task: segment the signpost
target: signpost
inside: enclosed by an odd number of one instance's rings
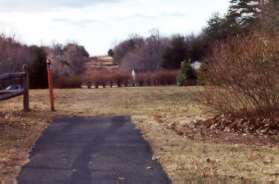
[[[133,68],[132,72],[133,86],[136,86],[136,73],[134,69]]]
[[[49,98],[51,111],[55,111],[54,103],[54,99],[53,84],[52,69],[52,63],[49,57],[47,60],[47,66],[48,80],[49,94]]]

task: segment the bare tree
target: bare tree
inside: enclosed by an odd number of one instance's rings
[[[133,36],[117,45],[113,50],[114,56],[113,54],[114,61],[115,63],[120,64],[122,63],[124,57],[131,52],[132,52],[140,48],[144,45],[144,40],[143,38],[136,35]]]
[[[86,51],[84,47],[74,43],[70,43],[65,46],[57,44],[53,45],[52,48],[48,48],[48,57],[51,57],[53,61],[53,65],[54,75],[55,77],[66,76],[80,75],[84,70],[84,64],[89,61],[89,55],[87,51]]]
[[[25,64],[30,64],[32,57],[32,52],[27,46],[23,45],[16,41],[14,40],[16,39],[9,37],[4,36],[6,35],[0,35],[0,51],[1,49],[0,56],[0,73],[11,72],[21,71],[22,69],[22,65]]]
[[[70,43],[72,44],[67,44],[64,48],[64,55],[66,60],[69,64],[69,66],[74,74],[79,75],[84,71],[84,65],[87,61],[88,63],[89,55],[87,51],[86,51],[84,47],[76,44]]]
[[[122,57],[116,59],[121,59],[121,60],[117,62],[120,63],[121,68],[128,70],[132,70],[134,69],[138,71],[152,71],[160,69],[163,61],[163,54],[169,43],[169,39],[160,37],[159,33],[153,33],[152,35],[145,39],[136,39],[137,41],[134,40],[133,43],[137,42],[132,48],[132,49],[125,50],[126,47],[130,40],[122,42],[119,46],[118,45],[114,51],[115,55],[119,55],[119,50],[121,50]]]

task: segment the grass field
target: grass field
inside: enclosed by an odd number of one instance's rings
[[[174,183],[179,184],[187,183],[187,180],[192,180],[192,183],[204,183],[200,180],[205,180],[209,183],[221,183],[234,180],[235,183],[240,183],[247,179],[261,183],[266,183],[272,181],[279,182],[279,151],[278,147],[262,147],[242,145],[206,143],[194,141],[182,136],[178,135],[168,127],[175,123],[185,122],[205,118],[211,114],[208,108],[202,105],[199,101],[199,97],[203,90],[201,87],[187,87],[183,88],[173,87],[146,87],[142,88],[120,88],[91,90],[87,89],[55,90],[56,98],[56,108],[57,112],[53,113],[49,112],[47,90],[35,90],[31,91],[31,104],[32,112],[25,114],[20,112],[22,108],[21,98],[12,99],[8,101],[0,102],[0,179],[7,183],[11,183],[20,170],[20,166],[28,161],[28,152],[42,131],[53,117],[61,115],[78,116],[99,116],[122,115],[130,115],[138,128],[140,128],[144,136],[150,143],[154,151],[154,158],[159,160]]]

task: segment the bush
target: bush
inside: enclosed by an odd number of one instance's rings
[[[90,72],[92,73],[86,74],[83,78],[83,82],[85,85],[86,83],[89,88],[94,84],[96,89],[97,88],[101,85],[105,86],[110,84],[111,88],[114,84],[118,86],[118,87],[125,86],[136,86],[134,85],[143,86],[147,86],[168,85],[172,85],[176,84],[176,77],[178,72],[175,70],[167,71],[169,70],[163,70],[151,72],[147,72],[141,73],[136,74],[136,80],[134,81],[130,72],[122,70],[111,71],[105,70],[98,70],[94,71]]]
[[[260,20],[260,26],[259,28],[264,30],[265,32],[267,31],[272,33],[273,32],[278,33],[279,31],[279,1],[277,0],[270,0],[270,2],[265,4],[265,5],[262,11],[262,16]]]
[[[180,86],[184,86],[186,83],[186,79],[187,81],[186,75],[180,71],[178,74],[177,79],[177,85]]]
[[[63,77],[60,77],[54,81],[54,87],[62,89],[79,88],[81,88],[82,84],[82,81],[80,76],[70,76],[66,77],[67,76]]]
[[[136,83],[141,86],[146,85],[150,86],[151,85],[156,85],[154,86],[161,85],[175,85],[176,83],[177,70],[160,70],[158,71],[150,72],[138,73],[136,77]]]
[[[181,68],[181,69],[177,76],[177,85],[179,86],[183,86],[189,84],[189,85],[191,84],[195,84],[196,82],[197,77],[196,76],[196,72],[191,65],[190,62],[183,62]]]
[[[157,79],[159,83],[159,84],[174,85],[176,84],[176,77],[178,73],[178,71],[176,70],[162,70],[158,72],[157,75]]]
[[[222,112],[226,112],[253,111],[264,111],[267,109],[274,109],[278,108],[279,102],[279,36],[266,35],[258,33],[255,33],[243,38],[236,37],[218,44],[213,48],[212,53],[207,59],[207,67],[201,72],[201,76],[206,85],[207,90],[206,97],[207,102],[216,109]]]
[[[86,85],[90,88],[94,83],[95,88],[97,88],[101,85],[104,87],[106,87],[106,85],[110,85],[112,88],[113,84],[117,84],[118,87],[120,87],[123,85],[127,86],[129,81],[131,80],[131,75],[129,72],[121,70],[117,70],[113,71],[102,69],[104,70],[95,70],[87,74],[83,77],[83,83],[88,84]]]

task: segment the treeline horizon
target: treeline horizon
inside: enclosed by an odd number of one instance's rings
[[[141,72],[150,72],[164,70],[176,70],[187,71],[186,73],[180,72],[180,78],[187,78],[187,73],[191,73],[192,78],[193,77],[190,65],[193,62],[197,61],[205,63],[209,62],[208,58],[212,52],[216,45],[224,44],[233,38],[241,39],[256,31],[273,34],[278,33],[279,17],[279,3],[275,0],[270,0],[269,3],[262,4],[263,0],[258,0],[257,3],[251,3],[255,0],[231,0],[228,12],[223,17],[216,13],[209,19],[206,27],[202,29],[201,33],[197,35],[190,34],[185,36],[177,34],[170,37],[162,37],[157,30],[146,38],[136,35],[121,42],[108,51],[108,55],[112,56],[115,63],[119,64],[121,70]],[[50,46],[28,46],[17,41],[11,37],[6,37],[3,33],[0,37],[0,73],[21,71],[23,63],[30,65],[31,83],[31,88],[43,88],[47,86],[46,73],[46,58],[49,57],[53,60],[53,67],[55,79],[81,75],[85,69],[85,63],[90,61],[90,55],[83,46],[76,43],[70,43],[65,45],[57,44]]]
[[[239,37],[239,39],[247,35],[252,33],[256,30],[266,32],[273,32],[278,30],[276,25],[277,25],[279,15],[278,10],[278,2],[275,0],[270,0],[269,3],[263,4],[263,0],[231,0],[228,12],[223,15],[216,13],[212,15],[207,22],[207,25],[203,28],[199,34],[175,34],[169,37],[163,36],[160,35],[159,31],[153,31],[147,38],[136,34],[119,43],[108,51],[108,55],[112,56],[117,64],[124,68],[131,70],[134,69],[140,71],[152,71],[162,69],[180,69],[182,62],[187,62],[191,63],[196,61],[205,62],[206,58],[211,52],[213,47],[220,42],[224,42],[234,37]]]
[[[64,76],[79,75],[83,72],[84,68],[84,64],[89,61],[89,55],[83,46],[79,45],[76,42],[68,43],[65,45],[59,44],[55,44],[51,46],[41,46],[33,45],[29,46],[18,41],[13,37],[7,37],[3,34],[0,35],[0,74],[6,73],[17,72],[22,71],[22,67],[25,63],[29,66],[30,80],[30,88],[47,88],[47,80],[46,61],[49,57],[53,62],[53,71],[55,79]]]

